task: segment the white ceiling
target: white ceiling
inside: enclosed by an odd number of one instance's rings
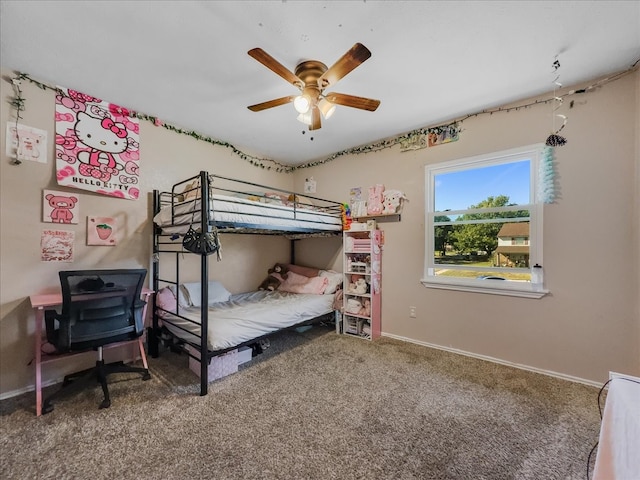
[[[44,83],[72,88],[231,144],[242,151],[294,165],[327,157],[332,153],[441,123],[466,114],[551,91],[555,76],[551,66],[557,55],[561,65],[557,73],[566,86],[627,69],[640,58],[640,1],[153,1],[1,1],[1,67],[24,72]],[[328,90],[381,100],[381,105],[375,113],[341,106],[317,131],[302,133],[306,127],[297,121],[292,104],[258,112],[250,112],[246,106],[297,93],[294,87],[246,54],[251,48],[260,47],[292,71],[301,60],[316,59],[330,66],[358,41],[369,47],[373,56]]]

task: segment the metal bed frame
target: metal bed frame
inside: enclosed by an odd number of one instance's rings
[[[295,241],[311,237],[334,237],[342,234],[342,230],[330,230],[319,228],[314,224],[305,225],[305,220],[298,218],[298,211],[309,205],[298,201],[298,193],[212,174],[202,170],[198,175],[186,179],[173,185],[170,192],[153,191],[153,213],[154,217],[164,207],[171,207],[172,223],[185,225],[185,214],[192,218],[194,207],[200,214],[199,226],[202,232],[211,232],[215,230],[220,234],[238,234],[281,235],[291,240],[291,263],[295,263]],[[286,228],[260,223],[260,219],[271,215],[276,219],[282,207],[265,204],[266,214],[254,217],[256,222],[238,223],[214,221],[214,214],[216,203],[212,196],[214,192],[229,194],[256,194],[245,190],[247,188],[257,188],[293,196],[293,218],[302,222],[301,226]],[[154,291],[159,292],[160,283],[173,285],[177,288],[180,283],[180,260],[183,254],[196,255],[181,248],[181,234],[163,233],[162,228],[154,224],[152,278]],[[181,339],[182,344],[189,344],[200,353],[200,395],[208,395],[208,365],[213,357],[241,347],[255,344],[274,333],[316,323],[333,321],[334,314],[330,313],[272,332],[228,348],[214,351],[208,350],[208,305],[202,301],[201,310],[199,344],[191,343]],[[148,348],[152,357],[157,358],[159,354],[159,344],[162,331],[158,311],[166,311],[157,305],[156,295],[154,298],[152,327],[148,329]],[[190,202],[180,202],[186,186],[194,182],[198,181],[199,197],[189,201],[194,203],[187,213],[178,214],[175,209],[178,203],[184,204]],[[305,198],[317,201],[325,214],[340,219],[342,212],[342,204],[305,194]],[[201,298],[208,299],[209,265],[208,256],[200,254],[200,271]],[[174,257],[175,265],[175,278],[160,278],[160,258],[167,254]],[[181,315],[178,301],[176,312],[168,312],[193,324],[197,323]],[[187,348],[183,349],[192,358],[197,359]],[[173,325],[177,328],[186,331],[182,326]],[[162,322],[171,322],[165,316]],[[219,180],[222,186],[213,185]]]

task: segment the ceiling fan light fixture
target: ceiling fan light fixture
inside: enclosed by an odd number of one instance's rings
[[[318,104],[318,108],[319,108],[325,120],[332,116],[336,109],[335,105],[324,98],[321,98]]]
[[[312,115],[310,110],[304,113],[301,113],[297,116],[297,120],[309,126],[312,124]]]
[[[295,108],[298,113],[302,114],[306,114],[310,110],[311,104],[310,98],[306,95],[303,94],[296,97],[293,102]]]

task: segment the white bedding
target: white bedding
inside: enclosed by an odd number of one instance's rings
[[[272,332],[332,312],[333,295],[298,294],[276,291],[257,291],[233,295],[228,302],[216,303],[209,307],[208,336],[209,349],[213,351],[229,348]],[[198,326],[167,313],[164,320],[169,320],[194,333],[199,333],[201,311],[199,307],[180,308],[180,315],[196,321]],[[189,334],[165,321],[164,325],[175,335],[198,345],[200,341],[196,336]]]
[[[331,213],[306,209],[294,208],[289,206],[273,204],[266,204],[251,200],[235,197],[213,194],[214,220],[218,222],[226,222],[250,225],[263,225],[273,227],[279,227],[284,230],[293,229],[306,229],[338,231],[342,229],[341,217],[335,213]],[[191,221],[200,222],[200,200],[174,204],[174,215],[172,221],[172,209],[171,205],[164,206],[153,219],[157,226],[161,226],[165,234],[185,233]],[[195,214],[190,213],[196,208]]]

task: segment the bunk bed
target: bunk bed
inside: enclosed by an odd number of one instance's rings
[[[211,304],[210,288],[217,283],[209,281],[209,257],[205,254],[195,254],[182,249],[182,239],[191,226],[202,232],[215,233],[224,245],[224,234],[281,235],[291,240],[291,263],[295,263],[295,241],[303,238],[340,236],[342,231],[342,205],[337,202],[200,171],[198,175],[188,178],[173,185],[170,191],[153,190],[153,214],[154,228],[152,280],[154,292],[169,288],[175,293],[176,303],[175,308],[165,309],[159,302],[159,295],[155,294],[152,324],[148,332],[149,352],[154,357],[159,356],[159,340],[169,335],[172,343],[181,347],[191,357],[200,361],[200,395],[206,395],[208,390],[208,365],[212,358],[244,346],[254,345],[264,338],[278,331],[333,319],[333,295],[260,291],[234,295]],[[194,293],[203,301],[188,305],[181,301],[181,292],[185,285],[182,281],[180,263],[186,254],[200,256],[200,272],[199,291]],[[171,262],[172,275],[166,275],[160,262]]]

